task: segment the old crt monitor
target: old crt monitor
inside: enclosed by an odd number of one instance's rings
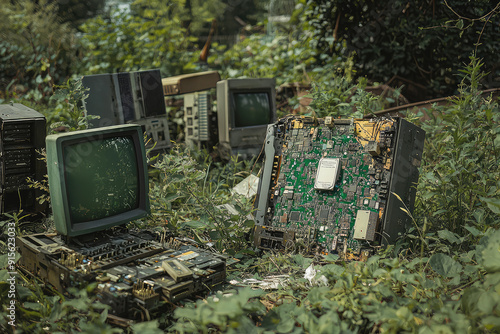
[[[147,168],[142,130],[139,125],[129,124],[79,131],[46,136],[46,143],[49,184],[54,220],[57,232],[62,235],[72,237],[104,230],[146,216],[149,212],[148,183]]]
[[[83,77],[82,82],[83,86],[89,89],[87,98],[84,102],[87,114],[99,116],[99,119],[91,120],[93,127],[102,127],[123,124],[146,118],[164,116],[166,113],[161,75],[158,69],[144,71],[91,75],[87,75]]]
[[[219,140],[219,145],[223,148],[231,151],[232,154],[239,154],[245,156],[258,155],[265,140],[267,125],[276,121],[276,103],[275,80],[268,78],[259,78],[257,79],[233,79],[223,80],[217,83],[217,109]]]

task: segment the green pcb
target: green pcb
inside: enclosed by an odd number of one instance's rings
[[[311,239],[326,252],[339,251],[357,253],[376,239],[377,227],[384,208],[391,168],[392,142],[391,123],[378,124],[370,121],[354,121],[335,124],[333,120],[309,122],[299,119],[295,119],[287,124],[279,134],[282,143],[275,168],[275,178],[271,196],[274,203],[274,213],[266,225],[270,227],[294,232],[296,239]]]

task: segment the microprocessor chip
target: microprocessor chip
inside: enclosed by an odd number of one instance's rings
[[[289,220],[291,222],[296,222],[300,221],[300,212],[298,211],[292,211],[291,213],[290,211]]]
[[[319,219],[323,221],[326,221],[328,217],[329,212],[329,208],[325,207],[322,207],[320,210],[319,215]]]
[[[333,190],[338,178],[340,174],[340,158],[321,158],[319,162],[315,181],[314,188],[320,190]]]
[[[294,194],[293,190],[285,190],[283,194],[284,194],[284,196],[288,199],[293,199]]]

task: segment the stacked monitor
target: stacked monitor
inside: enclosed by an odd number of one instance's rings
[[[90,122],[93,127],[101,127],[131,123],[140,123],[146,133],[148,127],[151,131],[147,133],[150,138],[162,138],[156,144],[156,149],[162,149],[170,146],[170,140],[161,75],[159,69],[143,71],[92,75],[83,76],[82,84],[89,89],[88,96],[84,103],[88,115],[100,116]],[[161,123],[161,126],[149,126],[147,125]]]
[[[219,146],[233,154],[238,154],[245,157],[258,155],[262,148],[266,134],[267,125],[276,121],[276,103],[275,80],[267,78],[261,78],[257,79],[233,79],[223,80],[217,83],[217,109],[219,140]]]
[[[104,230],[114,226],[124,224],[147,215],[149,210],[148,187],[148,179],[142,130],[140,126],[131,124],[94,129],[47,136],[46,143],[50,192],[56,230],[62,235],[71,237]]]

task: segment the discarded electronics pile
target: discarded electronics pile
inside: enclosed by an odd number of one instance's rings
[[[124,227],[128,222],[145,217],[149,212],[147,165],[141,127],[137,125],[120,125],[109,127],[47,136],[47,159],[52,205],[57,233],[28,235],[18,238],[17,243],[21,256],[18,266],[64,293],[70,287],[79,287],[97,281],[97,295],[102,302],[111,306],[111,314],[122,317],[141,318],[165,304],[204,294],[226,280],[226,258],[188,243],[146,230],[129,230]],[[411,213],[414,203],[425,134],[423,130],[401,118],[379,118],[368,120],[319,119],[301,116],[288,116],[268,126],[263,150],[265,155],[255,203],[255,228],[253,239],[256,248],[292,251],[302,247],[324,253],[338,253],[347,258],[366,258],[374,246],[393,243],[407,228],[411,218],[400,207],[406,207]]]

